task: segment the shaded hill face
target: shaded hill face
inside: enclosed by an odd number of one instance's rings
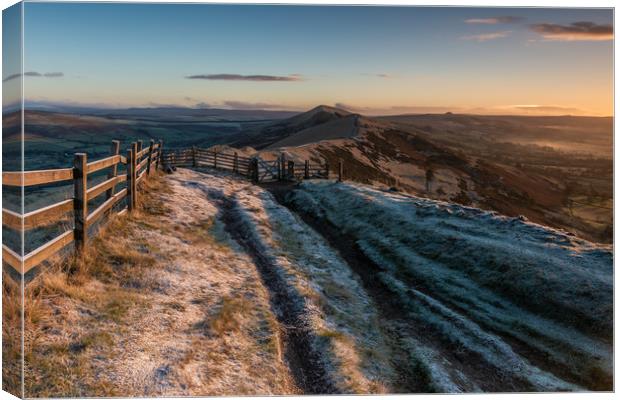
[[[399,315],[410,314],[419,320],[412,324],[431,336],[446,338],[459,345],[461,351],[477,353],[497,371],[508,367],[505,377],[517,371],[527,380],[536,377],[540,383],[553,376],[541,373],[546,371],[564,379],[600,389],[612,386],[613,290],[613,256],[611,246],[593,244],[558,231],[515,218],[508,218],[493,212],[378,190],[374,187],[346,182],[306,181],[287,194],[285,201],[321,232],[333,227],[333,243],[336,247],[346,240],[369,260],[367,270],[361,272],[361,276],[371,275],[364,282],[376,289],[380,282],[393,293],[399,293]],[[485,384],[494,380],[492,372],[484,377]],[[529,362],[539,368],[528,374]]]
[[[590,240],[604,242],[611,242],[612,160],[581,153],[581,148],[590,146],[602,148],[608,138],[605,134],[608,121],[604,119],[569,117],[495,117],[460,115],[432,115],[370,118],[329,108],[318,107],[310,111],[265,127],[257,134],[245,138],[241,143],[260,149],[262,158],[269,159],[282,152],[295,161],[329,162],[333,174],[337,173],[338,161],[343,160],[345,179],[375,185],[382,185],[430,198],[490,209],[509,216],[523,215],[535,222],[567,230]],[[548,137],[565,144],[575,140],[587,128],[595,134],[588,142],[582,134],[580,148],[571,153],[531,143],[549,130],[554,134]],[[569,127],[565,136],[561,135],[563,125]]]
[[[258,149],[286,146],[296,146],[320,141],[345,137],[352,137],[356,135],[356,122],[359,116],[337,108],[326,106],[319,106],[304,113],[265,126],[254,132],[248,132],[246,136],[237,141],[234,145],[241,146],[250,145]]]

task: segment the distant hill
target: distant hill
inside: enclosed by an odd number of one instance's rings
[[[590,156],[585,149],[605,149],[612,137],[609,119],[580,117],[505,117],[450,114],[432,115],[412,115],[389,117],[368,117],[328,106],[318,106],[304,113],[240,133],[233,146],[250,146],[259,150],[262,157],[268,160],[283,152],[296,163],[307,159],[317,162],[328,161],[334,173],[340,160],[344,162],[345,178],[363,183],[386,186],[430,198],[490,209],[511,216],[523,215],[535,222],[568,230],[591,240],[609,242],[611,238],[612,162],[599,151]],[[591,137],[585,136],[589,129]]]
[[[352,137],[357,135],[357,121],[360,116],[338,108],[321,105],[308,111],[274,123],[264,126],[253,132],[249,132],[234,144],[237,145],[250,145],[258,149],[288,146],[297,146],[331,139]]]
[[[239,120],[243,121],[254,120],[277,120],[290,117],[298,114],[298,112],[290,111],[250,109],[197,108],[170,106],[115,108],[62,105],[47,103],[30,102],[26,106],[26,110],[59,113],[98,116],[113,119],[122,118],[150,120],[155,121],[170,121],[183,122],[189,119],[194,120],[203,118],[211,121],[219,119],[228,121]]]

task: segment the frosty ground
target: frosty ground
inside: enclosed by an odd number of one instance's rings
[[[84,272],[89,278],[76,279],[62,271],[43,273],[32,285],[27,345],[27,371],[33,383],[27,390],[28,396],[159,395],[228,395],[239,394],[534,391],[612,389],[612,250],[545,227],[483,211],[379,190],[368,186],[312,180],[285,190],[260,187],[222,172],[179,169],[147,193],[153,205],[125,222],[123,236],[108,228],[95,245],[100,248],[91,261],[94,266],[104,260],[113,265]]]

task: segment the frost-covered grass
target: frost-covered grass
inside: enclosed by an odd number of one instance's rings
[[[162,179],[160,186],[141,192],[142,208],[110,222],[89,245],[84,264],[68,260],[42,273],[27,286],[26,321],[26,393],[28,397],[201,396],[295,394],[300,392],[289,372],[280,347],[278,322],[270,307],[269,294],[262,284],[252,261],[227,234],[217,216],[219,210],[201,191],[187,183],[198,176],[184,170]]]
[[[271,194],[262,188],[231,178],[225,174],[204,174],[199,184],[212,196],[225,196],[233,201],[235,215],[239,217],[240,228],[255,244],[262,255],[266,257],[286,286],[288,298],[296,301],[295,307],[302,309],[303,324],[314,334],[313,349],[321,354],[321,361],[333,384],[340,393],[379,393],[393,391],[394,372],[390,364],[390,353],[382,335],[375,308],[351,270],[333,249],[317,234],[286,208],[278,204]]]
[[[413,318],[441,333],[445,339],[478,354],[487,362],[505,373],[528,382],[537,390],[577,389],[570,382],[590,388],[610,388],[612,369],[612,252],[610,247],[591,243],[543,226],[481,210],[384,191],[361,185],[323,181],[306,181],[289,197],[293,204],[318,218],[323,218],[347,234],[353,236],[364,253],[380,267],[377,276],[392,288]],[[547,370],[560,371],[562,380]],[[522,343],[517,349],[513,343]]]

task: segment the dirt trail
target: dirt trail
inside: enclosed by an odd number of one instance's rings
[[[345,317],[349,320],[364,316],[357,313],[373,313],[363,292],[356,282],[346,281],[354,278],[342,260],[329,248],[321,247],[322,238],[313,232],[285,208],[275,202],[268,192],[243,180],[235,179],[225,174],[212,173],[203,174],[192,171],[181,171],[186,186],[200,189],[211,204],[218,208],[218,218],[223,224],[227,233],[251,258],[264,286],[268,292],[272,310],[278,321],[284,359],[297,385],[303,393],[314,394],[384,392],[387,381],[380,376],[391,373],[391,369],[383,363],[388,354],[383,354],[375,360],[359,357],[374,346],[376,351],[383,351],[382,338],[373,337],[378,333],[375,323],[371,328],[349,325],[342,320],[340,308],[345,307]],[[349,329],[364,329],[364,334],[349,333]],[[372,318],[367,318],[366,324],[374,322]],[[306,243],[316,243],[306,249]]]
[[[246,250],[253,260],[261,276],[263,284],[269,289],[272,308],[273,308],[280,324],[281,339],[285,348],[285,358],[288,364],[297,384],[305,394],[330,394],[337,393],[337,390],[330,381],[321,360],[321,355],[317,353],[312,344],[316,339],[313,332],[304,324],[303,317],[304,309],[298,305],[304,303],[297,294],[287,289],[286,283],[275,270],[275,266],[270,261],[261,251],[254,241],[248,239],[248,234],[244,230],[235,209],[236,203],[229,197],[221,197],[218,202],[221,207],[221,217],[230,236],[235,240]]]

